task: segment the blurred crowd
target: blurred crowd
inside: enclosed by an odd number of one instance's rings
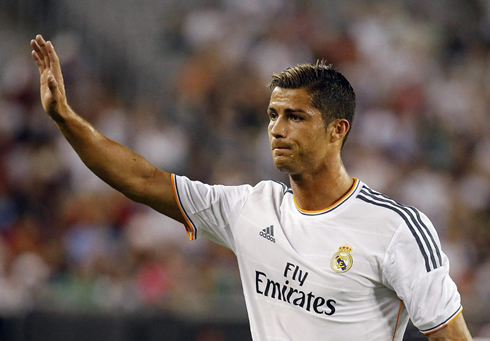
[[[252,183],[269,178],[287,182],[287,178],[273,168],[268,146],[266,109],[270,93],[266,85],[272,73],[293,65],[323,58],[334,64],[349,80],[357,93],[356,118],[342,155],[349,173],[400,202],[418,207],[432,219],[451,264],[451,274],[462,294],[465,317],[475,335],[490,336],[490,133],[490,0],[468,1],[355,2],[355,6],[342,6],[332,16],[328,2],[320,7],[315,1],[228,1],[183,12],[161,27],[167,58],[178,58],[177,67],[169,71],[170,91],[160,98],[142,94],[130,101],[99,79],[73,33],[60,31],[51,38],[60,55],[70,105],[104,134],[134,150],[162,169],[209,183],[233,184]],[[243,299],[234,255],[228,250],[205,241],[189,242],[182,225],[123,197],[90,173],[41,109],[38,74],[29,49],[26,37],[3,26],[0,33],[12,47],[0,66],[0,312],[17,313],[39,308],[122,311],[169,309],[185,313],[205,313],[212,309],[243,313]]]

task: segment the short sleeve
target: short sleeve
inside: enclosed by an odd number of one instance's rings
[[[442,251],[437,233],[429,219],[421,213],[413,209],[396,232],[389,246],[383,262],[383,276],[387,286],[392,288],[403,302],[414,325],[424,334],[428,334],[442,328],[453,320],[462,310],[460,296],[455,284],[449,275],[449,261],[447,257]]]
[[[206,237],[229,248],[234,251],[234,241],[231,228],[237,220],[251,192],[253,187],[249,185],[234,186],[212,185],[208,185],[198,181],[192,181],[185,177],[179,176],[172,174],[172,180],[175,198],[180,210],[186,221],[186,228],[189,239],[193,240],[199,238]]]

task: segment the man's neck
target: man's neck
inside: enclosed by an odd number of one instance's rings
[[[310,174],[290,175],[290,180],[295,200],[301,209],[311,211],[316,211],[325,209],[334,204],[348,192],[353,185],[354,181],[347,172],[342,163],[335,169],[330,169],[320,174]]]

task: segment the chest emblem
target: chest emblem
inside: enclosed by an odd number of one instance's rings
[[[346,244],[339,247],[339,251],[332,256],[330,264],[332,269],[336,272],[341,273],[345,273],[351,268],[353,263],[353,259],[350,253],[353,251],[352,247]]]

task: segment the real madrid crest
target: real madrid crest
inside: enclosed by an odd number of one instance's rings
[[[331,267],[335,272],[342,273],[346,272],[351,268],[353,263],[353,259],[350,253],[353,251],[352,247],[346,244],[339,247],[339,251],[334,254],[331,259]]]

